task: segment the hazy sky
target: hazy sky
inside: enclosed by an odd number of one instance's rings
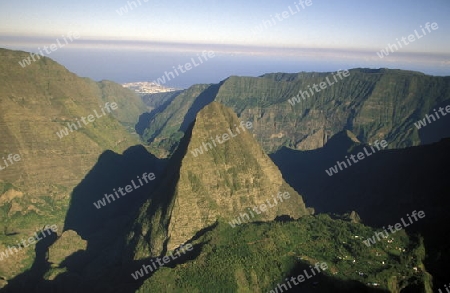
[[[433,66],[445,73],[450,63],[450,0],[444,0],[338,0],[311,0],[312,5],[302,7],[298,0],[293,1],[283,0],[279,1],[207,0],[182,1],[178,0],[136,0],[132,1],[118,0],[79,0],[75,1],[53,0],[0,1],[0,47],[13,48],[35,48],[42,43],[48,43],[72,31],[77,31],[81,37],[70,49],[81,48],[116,49],[121,48],[147,50],[151,47],[155,50],[201,51],[205,49],[215,48],[216,52],[239,53],[273,56],[293,55],[312,56],[316,58],[338,57],[351,55],[369,63],[376,67],[390,67],[389,62],[394,61],[426,63],[429,57],[433,59]],[[416,40],[382,61],[375,53],[404,36],[412,35],[416,29],[422,35],[420,27],[428,23],[436,22],[439,28]],[[276,14],[287,10],[286,18],[277,19]],[[262,23],[272,20],[272,26],[265,28]],[[99,40],[115,40],[115,43],[106,42],[98,43]],[[119,13],[121,7],[127,7],[127,13],[123,10]],[[416,55],[407,53],[421,53],[420,58]],[[58,52],[55,56],[61,56],[62,52]],[[289,7],[294,13],[289,13]]]
[[[439,52],[448,52],[450,44],[449,24],[450,0],[379,0],[375,1],[357,0],[311,0],[312,5],[303,9],[297,1],[270,1],[266,0],[254,1],[230,0],[224,1],[208,0],[193,0],[189,1],[175,0],[144,0],[134,1],[137,5],[121,16],[115,11],[133,1],[115,0],[80,0],[74,1],[52,0],[41,1],[31,0],[0,1],[0,35],[11,34],[18,36],[38,36],[42,35],[57,37],[71,30],[77,30],[83,38],[94,38],[169,41],[196,43],[237,44],[301,47],[377,49],[398,37],[409,34],[427,22],[437,22],[441,30],[427,37],[426,41],[415,42],[408,47],[408,51]],[[270,20],[271,14],[277,23],[261,33],[253,34],[252,29],[264,20]],[[288,10],[289,5],[296,14],[280,21],[275,18],[275,14]],[[300,7],[299,13],[296,7]]]

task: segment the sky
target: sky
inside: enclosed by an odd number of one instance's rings
[[[0,47],[35,52],[75,32],[81,37],[47,55],[76,73],[96,80],[109,79],[119,82],[155,79],[205,50],[215,52],[215,57],[204,64],[166,83],[174,86],[185,87],[193,83],[217,82],[229,75],[258,75],[269,72],[328,71],[358,67],[378,68],[382,67],[415,70],[434,75],[449,75],[450,57],[450,0],[381,0],[377,1],[351,0],[239,1],[193,0],[189,1],[173,0],[137,0],[131,1],[117,0],[76,1],[44,0],[0,1]],[[376,53],[404,37],[416,33],[422,36],[381,58]],[[423,32],[426,23],[436,23],[437,29]]]

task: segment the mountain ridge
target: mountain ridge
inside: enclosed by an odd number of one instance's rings
[[[413,123],[420,119],[432,110],[435,105],[450,100],[450,77],[434,77],[417,72],[382,69],[377,70],[361,69],[349,69],[350,75],[321,91],[293,106],[288,103],[288,99],[294,97],[301,91],[305,91],[314,84],[318,85],[334,73],[303,72],[294,74],[267,74],[260,77],[245,77],[231,76],[221,82],[217,94],[208,98],[232,108],[241,119],[251,121],[255,126],[255,134],[266,152],[272,153],[284,145],[293,149],[308,150],[322,147],[330,137],[345,129],[351,130],[359,140],[366,143],[378,139],[390,140],[389,148],[400,148],[417,145],[423,141]],[[187,108],[178,106],[179,95],[165,110],[158,114],[149,122],[152,126],[145,131],[143,137],[157,156],[169,156],[176,147],[182,134],[178,131],[175,138],[172,128],[179,126],[172,121],[170,128],[164,126],[169,116],[186,116]],[[160,148],[167,150],[165,154],[161,154]],[[191,96],[189,103],[196,98]],[[156,128],[160,129],[158,133],[154,132]],[[187,120],[192,123],[193,118]]]
[[[448,140],[430,146],[402,147],[409,144],[438,139],[448,120],[433,123],[419,131],[409,130],[410,123],[430,109],[448,100],[448,78],[438,78],[394,70],[353,70],[347,84],[338,84],[319,95],[292,107],[286,100],[312,83],[323,81],[328,73],[275,74],[257,78],[232,76],[217,84],[196,85],[182,92],[161,96],[152,102],[156,109],[139,122],[151,124],[147,129],[135,125],[146,106],[132,92],[110,81],[97,82],[77,76],[47,57],[21,69],[16,62],[26,53],[0,50],[1,67],[0,124],[5,127],[0,144],[6,155],[20,149],[22,159],[1,172],[6,180],[0,183],[0,214],[4,223],[0,250],[47,224],[57,224],[63,231],[27,250],[22,259],[10,258],[0,264],[0,286],[7,292],[81,292],[130,292],[150,290],[200,290],[204,285],[211,290],[257,291],[274,289],[276,283],[320,261],[327,261],[331,270],[315,280],[321,285],[306,284],[301,288],[326,292],[339,289],[343,292],[431,292],[431,271],[437,285],[441,285],[449,258],[448,247],[431,232],[441,219],[448,219],[445,181],[448,168]],[[409,212],[422,206],[427,207],[427,217],[416,226],[392,236],[368,249],[361,240],[376,234],[376,230],[355,221],[361,216],[361,221],[376,226],[398,219],[398,212]],[[360,150],[376,139],[387,139],[394,148],[379,153],[328,178],[323,170],[346,155]],[[99,210],[91,204],[105,194],[127,184],[143,172],[155,172],[157,180]],[[193,243],[194,252],[136,281],[129,275],[185,242]],[[59,140],[55,132],[69,122],[73,123],[106,102],[119,104],[120,113],[116,111]],[[262,204],[277,197],[280,192],[287,192],[290,196],[263,211]],[[313,215],[315,206],[319,212],[351,212],[350,216]],[[148,150],[139,144],[135,129],[151,144]],[[410,188],[412,203],[401,188],[409,184]],[[149,149],[169,160],[161,160],[148,153]],[[425,226],[425,239],[410,233],[422,232]],[[243,222],[233,227],[230,223],[239,217]],[[344,93],[357,98],[347,99],[338,97]],[[316,172],[322,173],[315,181],[310,177]],[[428,202],[425,192],[435,193]],[[203,153],[192,154],[202,146]],[[433,137],[424,135],[433,129]],[[421,174],[420,167],[431,172]],[[261,207],[259,215],[253,207]],[[370,288],[378,284],[383,288]],[[393,189],[385,181],[393,183]]]
[[[43,57],[22,69],[17,61],[30,56],[26,52],[0,49],[0,125],[2,129],[0,136],[0,155],[20,154],[22,160],[1,171],[0,188],[0,218],[2,222],[1,248],[18,237],[13,235],[28,235],[48,224],[55,224],[59,227],[63,227],[64,217],[69,208],[72,190],[94,166],[103,151],[109,150],[120,154],[130,147],[140,143],[139,137],[132,132],[136,119],[147,109],[139,97],[119,85],[108,81],[96,82],[90,79],[79,77],[51,59]],[[34,255],[30,251],[25,255],[19,254],[18,263],[0,262],[0,274],[8,278],[32,265]],[[118,109],[100,117],[94,117],[95,121],[86,125],[81,122],[82,117],[86,117],[95,110],[102,114],[100,107],[114,102],[118,104]],[[79,123],[84,127],[77,127],[65,137],[59,138],[57,132],[66,127],[68,123],[75,125]]]

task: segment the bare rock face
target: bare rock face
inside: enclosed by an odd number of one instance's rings
[[[134,235],[146,235],[137,243],[139,257],[145,257],[145,252],[152,251],[156,254],[162,250],[156,247],[166,242],[166,249],[170,251],[189,240],[199,231],[212,225],[218,220],[231,221],[241,216],[247,221],[269,221],[284,215],[296,219],[310,213],[306,208],[301,196],[285,182],[279,170],[254,139],[252,132],[252,125],[238,119],[237,115],[230,109],[214,101],[205,107],[198,113],[191,134],[185,138],[189,140],[180,162],[179,177],[175,176],[173,193],[165,208],[155,208],[156,203],[148,203],[147,208],[142,209],[137,225],[143,228]],[[289,198],[282,201],[277,197],[279,193],[289,193]],[[146,241],[150,242],[150,249],[145,249]],[[160,188],[166,191],[165,198],[168,198],[167,188]],[[261,204],[266,204],[265,208],[260,209]],[[204,154],[198,152],[201,147]],[[259,209],[259,215],[253,208]],[[274,196],[278,199],[275,205]],[[248,218],[242,214],[248,214]]]

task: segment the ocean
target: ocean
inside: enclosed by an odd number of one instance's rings
[[[448,65],[442,63],[442,59],[425,57],[413,63],[406,58],[397,58],[393,61],[387,58],[383,60],[377,57],[375,52],[363,54],[336,51],[335,53],[315,51],[314,50],[304,51],[299,50],[300,54],[295,54],[295,49],[290,49],[287,54],[266,54],[247,52],[239,53],[215,52],[214,57],[182,73],[177,69],[178,75],[166,81],[165,85],[181,89],[200,83],[206,84],[219,82],[232,75],[243,76],[259,76],[264,74],[277,72],[294,73],[304,71],[331,72],[341,69],[348,69],[360,67],[375,68],[390,68],[420,71],[427,74],[436,75],[449,75]],[[196,51],[191,50],[184,52],[180,50],[172,51],[144,50],[109,48],[73,48],[67,47],[52,52],[48,56],[81,77],[88,77],[97,81],[104,80],[109,80],[119,83],[142,81],[153,81],[178,67],[179,65],[183,66],[187,63],[192,63],[191,58],[197,60],[199,55],[207,48],[200,48]],[[9,48],[37,52],[36,48]]]

